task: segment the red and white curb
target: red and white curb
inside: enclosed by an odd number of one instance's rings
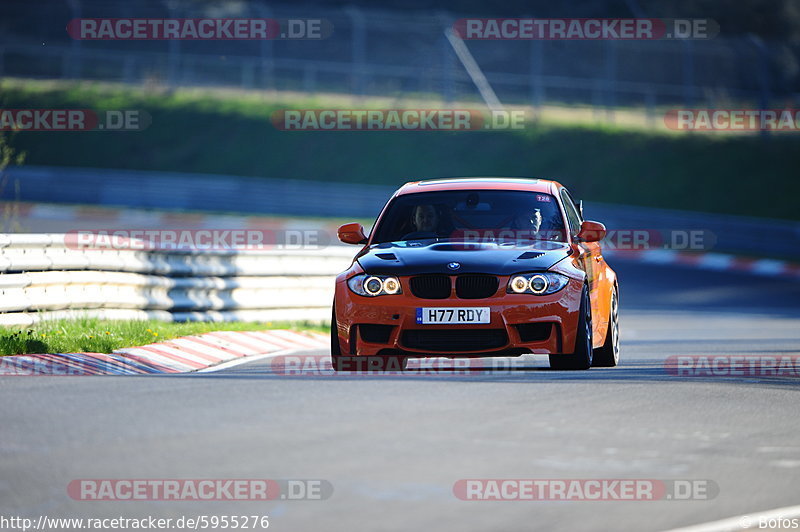
[[[709,252],[705,253],[687,252],[659,249],[651,249],[647,250],[604,250],[603,254],[614,259],[627,260],[660,265],[677,265],[706,270],[736,272],[773,277],[785,277],[800,279],[800,264],[770,259],[756,259],[727,254]]]
[[[270,356],[277,356],[294,351],[312,349],[323,349],[329,346],[329,337],[320,333],[285,330],[269,330],[265,331],[219,331],[193,336],[187,336],[148,345],[118,349],[110,354],[92,353],[77,353],[0,356],[0,375],[111,375],[166,374],[216,370],[242,362]]]

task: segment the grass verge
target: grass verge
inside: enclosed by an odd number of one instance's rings
[[[85,318],[87,319],[49,321],[27,327],[0,327],[0,355],[84,352],[111,353],[114,349],[148,344],[183,336],[200,334],[213,331],[249,331],[275,329],[307,330],[327,333],[327,328],[320,325],[306,322],[190,322],[177,323],[156,321],[114,321]]]
[[[571,187],[577,197],[600,202],[800,220],[795,198],[800,197],[800,181],[795,177],[800,164],[800,135],[791,132],[766,136],[649,131],[620,124],[589,123],[568,117],[562,121],[535,120],[520,130],[451,132],[433,131],[366,131],[362,132],[278,131],[270,122],[272,111],[291,108],[364,108],[381,106],[376,100],[355,104],[332,99],[297,96],[293,101],[265,92],[168,90],[104,84],[7,80],[0,83],[0,103],[7,108],[43,108],[142,109],[153,117],[148,129],[138,132],[20,132],[12,139],[17,149],[27,152],[27,164],[187,172],[394,185],[419,178],[445,176],[533,176],[554,178]],[[760,190],[769,191],[768,201],[763,199]]]

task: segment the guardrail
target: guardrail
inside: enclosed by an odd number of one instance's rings
[[[335,275],[347,267],[355,252],[353,247],[329,247],[322,250],[278,249],[201,251],[174,249],[141,250],[131,249],[77,249],[68,245],[64,234],[0,234],[0,325],[28,325],[47,319],[90,317],[109,319],[159,319],[169,321],[278,321],[299,319],[321,321],[329,319]]]
[[[24,201],[88,204],[142,208],[203,210],[221,212],[310,216],[334,216],[374,218],[397,187],[393,186],[328,181],[245,177],[241,176],[108,169],[35,166],[26,165],[5,168],[4,173],[14,183],[16,199]]]
[[[88,204],[119,207],[170,209],[264,215],[311,216],[374,219],[396,188],[392,186],[267,178],[104,169],[23,166],[7,168],[5,172],[15,184],[17,199],[22,201]],[[673,231],[707,231],[715,236],[711,246],[701,250],[746,255],[787,257],[798,254],[795,250],[800,249],[800,222],[795,221],[596,203],[588,201],[584,203],[586,218],[603,222],[609,230],[630,229]]]
[[[796,260],[800,246],[800,222],[796,221],[697,212],[643,207],[585,202],[584,212],[587,219],[599,220],[610,230],[628,230],[632,229],[660,231],[665,235],[682,233],[703,232],[706,236],[700,249],[689,248],[685,251],[716,252],[758,257],[775,257]]]

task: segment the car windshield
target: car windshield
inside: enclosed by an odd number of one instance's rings
[[[387,208],[374,232],[373,243],[431,239],[484,242],[493,241],[545,240],[565,242],[565,235],[563,219],[555,198],[551,194],[513,190],[455,190],[407,194],[396,197]]]

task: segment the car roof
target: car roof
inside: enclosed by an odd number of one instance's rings
[[[401,195],[425,192],[474,189],[483,190],[519,190],[553,194],[560,184],[556,181],[533,178],[505,177],[454,177],[447,178],[409,182],[405,184],[394,195]]]

